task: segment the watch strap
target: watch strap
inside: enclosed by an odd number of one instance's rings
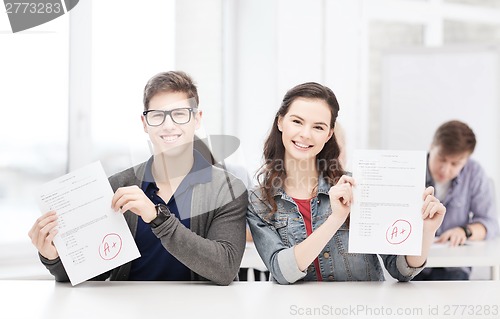
[[[461,226],[461,227],[464,231],[467,239],[469,239],[472,235],[472,233],[469,227],[467,226],[469,225],[464,225],[466,226]]]
[[[155,207],[157,215],[153,220],[149,223],[152,228],[155,228],[162,224],[165,221],[170,218],[171,214],[170,210],[169,209],[166,205],[162,204],[156,204]]]

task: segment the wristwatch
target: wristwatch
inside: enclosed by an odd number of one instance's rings
[[[469,227],[467,226],[469,225],[464,225],[466,226],[461,226],[461,227],[464,231],[467,239],[469,239],[472,235],[472,233]]]
[[[157,227],[165,221],[170,218],[171,214],[170,210],[169,209],[166,205],[162,204],[156,204],[155,207],[157,215],[153,220],[149,223],[152,228],[156,228]]]

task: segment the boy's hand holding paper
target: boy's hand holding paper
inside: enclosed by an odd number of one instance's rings
[[[39,201],[39,205],[42,212],[53,211],[57,213],[58,232],[54,239],[54,244],[72,284],[75,285],[126,263],[141,256],[122,213],[113,211],[111,204],[113,193],[100,162],[96,162],[45,184],[42,187]]]

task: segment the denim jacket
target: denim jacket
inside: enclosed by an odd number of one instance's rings
[[[292,198],[286,194],[283,189],[275,189],[274,196],[277,206],[277,212],[270,214],[271,209],[269,204],[265,203],[259,187],[255,187],[249,194],[249,204],[247,214],[247,218],[257,250],[271,274],[274,280],[281,284],[290,284],[299,280],[316,281],[317,277],[313,262],[304,272],[299,270],[294,253],[294,246],[303,241],[307,236],[303,218]],[[334,235],[318,256],[321,276],[324,281],[381,281],[385,280],[383,272],[377,254],[360,254],[348,252],[348,227],[345,222]],[[330,188],[325,179],[319,178],[318,195],[311,199],[311,218],[313,231],[322,225],[327,218],[332,212],[328,192]],[[407,264],[405,256],[387,255],[380,255],[388,272],[399,281],[409,281],[424,268],[412,268]]]

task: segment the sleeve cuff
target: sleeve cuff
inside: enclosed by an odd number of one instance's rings
[[[306,271],[300,271],[297,264],[294,253],[294,247],[290,247],[279,252],[277,256],[278,265],[284,279],[289,283],[293,283],[305,277],[307,273]]]
[[[398,270],[403,276],[408,278],[412,278],[422,271],[427,263],[427,259],[425,262],[422,266],[417,268],[411,267],[408,264],[404,255],[398,255],[396,261],[396,265]]]
[[[60,257],[58,257],[55,259],[51,260],[46,258],[39,253],[38,253],[40,261],[45,265],[53,265],[60,262]]]

